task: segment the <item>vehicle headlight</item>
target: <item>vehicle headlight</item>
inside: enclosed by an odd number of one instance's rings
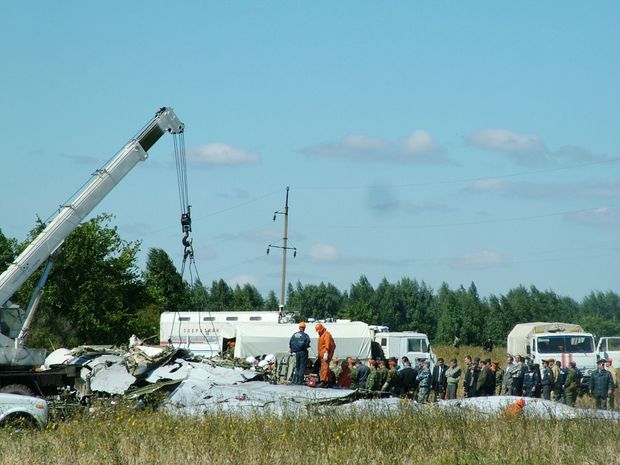
[[[40,409],[45,409],[45,403],[39,402],[35,404],[35,408]]]

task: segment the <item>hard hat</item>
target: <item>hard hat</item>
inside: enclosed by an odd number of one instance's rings
[[[299,323],[299,328],[301,329],[305,329],[306,327],[306,323],[303,321]]]
[[[256,359],[252,356],[248,356],[246,359],[246,362],[253,365],[254,364],[256,363]]]
[[[276,361],[276,358],[274,354],[268,354],[265,358],[264,360],[268,363],[272,363]]]

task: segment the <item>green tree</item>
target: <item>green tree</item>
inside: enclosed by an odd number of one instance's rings
[[[126,342],[133,330],[130,324],[148,301],[147,295],[136,265],[136,257],[140,244],[122,240],[115,227],[110,226],[111,216],[104,213],[79,226],[66,239],[51,271],[31,333],[29,346],[75,346],[81,344],[105,344]],[[30,286],[37,279],[32,276]]]
[[[162,311],[184,311],[189,309],[191,300],[188,285],[177,270],[169,256],[163,249],[157,248],[151,248],[147,256],[146,269],[144,273],[144,280],[149,294],[155,304],[161,307]]]
[[[218,280],[220,281],[213,281],[210,289],[209,310],[216,311],[230,310],[232,306],[233,291],[223,279]]]
[[[270,290],[266,299],[264,300],[263,307],[264,310],[273,311],[275,311],[279,309],[279,302],[274,290]]]
[[[0,228],[0,274],[13,262],[17,255],[18,247],[18,243],[16,239],[6,237]]]
[[[190,285],[190,306],[191,310],[198,311],[203,311],[208,308],[209,300],[209,294],[208,290],[198,278],[195,282]]]
[[[248,283],[241,287],[237,284],[232,293],[231,305],[234,310],[255,310],[263,307],[263,298],[255,287]]]

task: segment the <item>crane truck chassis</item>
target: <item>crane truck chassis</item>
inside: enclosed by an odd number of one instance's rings
[[[103,168],[96,170],[91,179],[69,202],[61,207],[56,215],[44,229],[0,276],[0,392],[46,396],[55,394],[61,389],[68,387],[77,391],[79,398],[89,394],[88,382],[80,377],[81,365],[59,365],[43,368],[46,353],[45,349],[33,349],[26,347],[25,341],[54,258],[67,237],[90,213],[100,202],[139,162],[148,159],[147,151],[167,132],[175,135],[184,133],[184,124],[180,122],[171,108],[162,107],[147,125],[116,154]],[[47,264],[25,311],[8,301],[28,278],[34,274],[47,259]],[[182,214],[182,224],[185,232],[192,230],[188,207]]]

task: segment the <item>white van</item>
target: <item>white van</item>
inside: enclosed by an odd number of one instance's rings
[[[413,367],[418,359],[426,359],[430,361],[432,366],[436,362],[436,357],[430,346],[429,340],[426,334],[410,331],[402,332],[380,332],[375,334],[374,341],[381,349],[385,358],[396,357],[401,365],[402,356],[407,356]]]

